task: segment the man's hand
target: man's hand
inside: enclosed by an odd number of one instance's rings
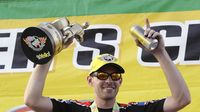
[[[157,39],[158,41],[158,45],[156,49],[152,50],[147,49],[147,48],[140,43],[139,40],[138,41],[135,37],[135,41],[137,45],[138,46],[153,54],[157,54],[162,51],[165,50],[163,38],[161,34],[151,29],[150,28],[150,24],[148,19],[146,19],[146,28],[144,32],[144,36],[147,38],[153,39]]]

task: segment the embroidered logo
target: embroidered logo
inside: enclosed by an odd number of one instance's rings
[[[109,54],[107,54],[102,56],[99,58],[99,59],[103,61],[109,62],[113,62],[117,60],[115,57]]]

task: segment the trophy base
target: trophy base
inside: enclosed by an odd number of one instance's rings
[[[24,53],[27,57],[28,59],[37,64],[44,64],[50,61],[53,57],[54,56],[55,44],[52,38],[51,39],[51,34],[44,29],[43,28],[35,27],[30,27],[26,29],[22,32],[21,41],[22,49]]]

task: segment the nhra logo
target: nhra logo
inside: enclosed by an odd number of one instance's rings
[[[45,37],[29,36],[25,38],[23,38],[23,39],[26,44],[35,51],[41,51],[45,45],[46,41],[47,38]]]

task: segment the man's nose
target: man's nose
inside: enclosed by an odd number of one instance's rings
[[[106,82],[112,82],[113,81],[110,75],[107,80],[106,78]]]

